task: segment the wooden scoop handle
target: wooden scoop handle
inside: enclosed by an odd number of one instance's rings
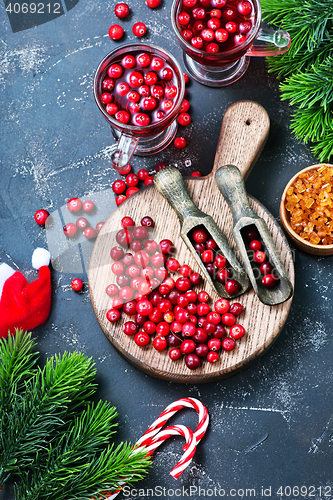
[[[204,218],[206,215],[195,206],[187,190],[183,177],[177,168],[171,166],[158,172],[154,177],[154,183],[156,188],[165,198],[175,211],[180,220],[182,227],[185,218],[198,217]]]
[[[259,156],[265,144],[269,133],[270,123],[269,117],[265,109],[258,103],[251,101],[238,101],[231,105],[226,111],[223,119],[214,162],[213,171],[208,175],[215,175],[216,170],[220,167],[229,164],[236,165],[240,171],[244,179],[246,179]]]

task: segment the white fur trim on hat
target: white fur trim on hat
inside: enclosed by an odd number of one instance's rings
[[[34,269],[40,269],[40,267],[44,266],[48,266],[50,262],[50,253],[48,250],[41,248],[36,248],[32,256],[32,265]]]
[[[0,297],[1,299],[2,291],[3,287],[6,280],[12,276],[16,271],[7,264],[6,263],[2,263],[0,266]]]

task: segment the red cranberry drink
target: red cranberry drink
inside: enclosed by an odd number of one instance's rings
[[[171,14],[173,29],[184,52],[184,59],[187,70],[198,82],[211,86],[223,86],[234,82],[245,72],[250,62],[244,57],[250,55],[260,56],[280,54],[288,50],[290,43],[290,38],[287,32],[264,30],[260,28],[261,20],[261,9],[259,0],[173,0]],[[252,45],[256,39],[264,41],[268,45]]]
[[[185,84],[182,70],[173,56],[163,49],[156,46],[143,44],[129,44],[116,49],[106,56],[100,64],[96,72],[94,82],[94,94],[96,102],[104,117],[111,126],[113,133],[119,141],[118,148],[127,162],[122,162],[123,169],[128,164],[131,155],[137,146],[136,153],[142,155],[155,153],[166,147],[174,137],[177,125],[175,120],[180,110],[183,101]],[[167,130],[171,125],[173,130]]]

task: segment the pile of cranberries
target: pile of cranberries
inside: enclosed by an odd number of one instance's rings
[[[240,288],[238,281],[232,278],[232,271],[227,260],[218,247],[216,242],[207,231],[205,227],[199,226],[192,230],[189,236],[192,243],[195,249],[200,256],[203,263],[212,279],[224,284],[226,292],[231,295],[233,295],[239,292]]]
[[[121,222],[122,228],[116,235],[117,246],[113,247],[110,252],[112,260],[111,270],[116,276],[116,284],[109,284],[105,291],[111,298],[111,307],[105,315],[110,322],[117,322],[121,316],[120,310],[134,319],[125,322],[123,328],[124,334],[133,336],[136,344],[143,347],[151,343],[157,351],[169,350],[170,359],[176,361],[183,357],[188,368],[197,369],[205,357],[210,364],[218,361],[222,350],[229,351],[235,349],[236,341],[244,336],[245,330],[243,326],[236,323],[236,318],[243,310],[243,306],[239,303],[230,304],[228,300],[222,298],[216,301],[212,310],[209,304],[210,296],[206,291],[196,292],[192,287],[203,284],[201,274],[193,271],[187,264],[181,265],[173,255],[175,250],[173,243],[167,239],[157,242],[149,238],[149,230],[154,227],[154,221],[147,215],[141,221],[141,225],[136,227],[132,217],[124,217]],[[226,328],[230,328],[228,336]]]
[[[178,16],[178,28],[183,38],[195,48],[201,50],[212,53],[217,53],[222,51],[229,50],[244,43],[251,30],[255,22],[255,14],[253,6],[250,0],[183,0],[182,4],[182,8]]]
[[[74,237],[77,233],[78,230],[83,232],[83,235],[88,239],[92,239],[96,237],[98,232],[100,231],[104,223],[105,222],[99,222],[96,224],[96,228],[91,227],[89,222],[86,217],[81,216],[77,218],[75,223],[71,222],[67,223],[63,228],[64,233],[68,237]],[[67,208],[70,212],[75,213],[79,215],[80,212],[84,212],[84,214],[92,213],[95,209],[95,205],[92,201],[88,200],[83,202],[78,198],[75,197],[70,199],[67,203]]]
[[[271,263],[267,260],[267,256],[265,250],[261,241],[257,230],[254,225],[243,228],[241,232],[248,251],[253,270],[255,271],[259,270],[259,274],[257,271],[255,274],[256,278],[258,278],[258,273],[261,277],[261,281],[263,285],[267,288],[272,288],[278,284],[280,280],[278,276],[273,272],[273,267]]]

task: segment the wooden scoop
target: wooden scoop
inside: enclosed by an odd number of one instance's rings
[[[235,297],[246,292],[249,286],[249,282],[245,272],[230,247],[222,233],[211,216],[207,215],[196,207],[191,198],[188,192],[183,178],[180,172],[174,167],[168,167],[155,175],[154,180],[155,187],[164,197],[169,203],[175,211],[180,221],[180,235],[199,265],[205,278],[220,296],[227,298]],[[215,241],[219,250],[226,258],[231,268],[231,277],[239,282],[240,290],[236,294],[230,295],[225,289],[224,285],[211,277],[194,246],[189,236],[192,230],[198,226],[203,226]]]
[[[227,165],[216,170],[215,177],[216,183],[218,187],[228,204],[232,213],[233,219],[233,236],[242,259],[243,263],[256,294],[261,302],[268,305],[277,305],[282,303],[289,299],[293,292],[293,288],[267,226],[264,220],[257,215],[252,209],[249,204],[243,178],[238,168],[233,165]],[[268,289],[262,283],[260,273],[258,267],[252,267],[248,252],[245,245],[243,229],[253,224],[257,230],[264,245],[267,260],[273,265],[274,273],[278,275],[280,281],[272,288]]]

